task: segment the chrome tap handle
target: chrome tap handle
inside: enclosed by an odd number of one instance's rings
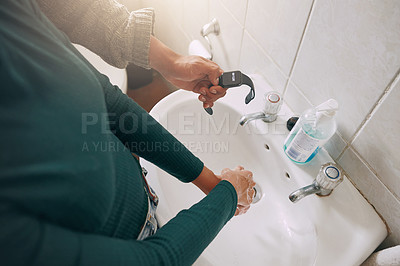
[[[322,166],[319,173],[316,178],[316,181],[319,186],[324,189],[331,190],[332,190],[340,184],[343,180],[342,170],[336,164],[332,163],[327,163]]]
[[[343,180],[342,169],[341,171],[340,167],[333,163],[327,163],[322,166],[316,178],[311,185],[298,189],[289,195],[289,200],[293,202],[293,203],[297,202],[301,199],[309,195],[316,194],[320,196],[326,196],[330,195],[334,188],[340,184]]]
[[[282,99],[281,94],[275,91],[270,91],[264,95],[265,103],[264,110],[263,110],[266,115],[275,115],[279,112],[282,105],[283,100]]]
[[[263,121],[269,123],[267,122],[272,122],[276,120],[277,119],[277,115],[281,108],[283,100],[281,94],[275,91],[270,91],[264,95],[265,103],[263,111],[265,115],[265,118],[263,118]]]

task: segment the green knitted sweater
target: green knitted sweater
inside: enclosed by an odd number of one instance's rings
[[[135,240],[144,222],[148,206],[139,164],[130,153],[133,152],[157,165],[184,182],[192,182],[203,170],[203,163],[191,153],[139,106],[110,83],[107,77],[97,72],[79,53],[71,44],[66,36],[55,27],[41,12],[34,0],[1,0],[0,5],[0,160],[0,265],[56,265],[191,265],[233,215],[237,204],[236,192],[230,182],[222,181],[201,201],[189,209],[181,212],[152,236],[142,241]],[[164,148],[160,150],[137,148],[155,146]]]

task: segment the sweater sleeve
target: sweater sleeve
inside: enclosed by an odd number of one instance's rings
[[[71,41],[84,46],[100,56],[107,62],[112,65],[121,68],[125,68],[129,62],[131,62],[141,67],[149,69],[149,62],[148,57],[150,45],[150,37],[153,32],[154,18],[154,11],[150,8],[141,9],[130,13],[125,7],[114,0],[101,0],[97,1],[89,0],[36,0],[43,12],[56,26],[67,34]]]
[[[40,266],[55,265],[62,266],[121,265],[191,265],[200,255],[234,213],[237,199],[233,186],[228,181],[221,181],[205,198],[188,210],[182,211],[152,236],[142,241],[132,240],[125,240],[90,234],[75,231],[58,226],[19,210],[3,201],[0,205],[0,260],[3,265],[36,265]]]
[[[113,132],[124,144],[132,152],[156,165],[165,171],[176,177],[183,182],[191,182],[199,176],[204,166],[203,162],[191,152],[178,140],[141,107],[129,97],[121,92],[120,89],[114,86],[106,85],[105,90],[106,103],[109,114],[110,127]]]
[[[108,115],[108,121],[110,129],[130,151],[151,162],[172,175],[176,177],[183,182],[191,182],[199,176],[204,166],[203,162],[191,152],[178,140],[141,107],[134,101],[120,90],[117,86],[113,86],[109,81],[108,77],[97,71],[94,67],[90,66],[93,72],[95,73],[103,88]],[[78,53],[82,60],[87,60]]]

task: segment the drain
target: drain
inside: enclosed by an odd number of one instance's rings
[[[270,148],[268,144],[264,144],[264,148],[267,150],[271,149]]]
[[[289,173],[287,172],[286,171],[285,175],[289,180],[291,177]]]
[[[254,188],[253,188],[255,192],[253,199],[252,204],[254,204],[261,200],[261,199],[263,196],[263,194],[261,188],[257,183]]]

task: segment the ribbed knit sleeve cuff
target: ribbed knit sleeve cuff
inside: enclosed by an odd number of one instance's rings
[[[176,154],[180,157],[179,160],[181,162],[177,162],[176,155],[173,158],[172,156],[170,161],[170,165],[174,165],[177,170],[176,172],[174,171],[168,171],[175,176],[182,182],[187,183],[192,182],[200,175],[203,170],[204,166],[204,164],[199,158],[194,155],[188,150],[184,151],[182,151],[178,154]],[[176,143],[179,144],[181,143]]]
[[[238,198],[237,197],[237,193],[235,189],[232,184],[229,181],[223,180],[222,181],[218,183],[218,184],[212,191],[216,192],[217,191],[223,190],[229,192],[227,193],[232,199],[233,204],[232,207],[231,212],[230,212],[228,220],[230,220],[234,215],[236,211]],[[219,193],[221,193],[220,191]]]
[[[150,70],[149,61],[150,39],[152,34],[154,34],[154,24],[155,16],[153,8],[145,8],[130,13],[130,18],[128,19],[132,22],[130,24],[135,26],[129,27],[130,33],[132,40],[132,45],[127,50],[131,52],[126,56],[127,60],[139,66]]]

